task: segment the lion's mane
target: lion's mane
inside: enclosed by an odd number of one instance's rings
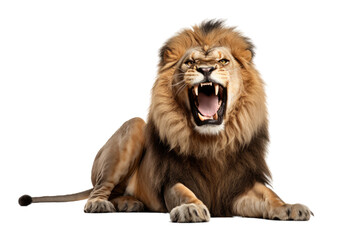
[[[189,155],[193,155],[198,157],[209,156],[217,157],[223,155],[224,151],[228,153],[235,150],[240,147],[246,147],[255,135],[262,131],[267,137],[267,112],[263,82],[254,66],[252,62],[252,58],[254,54],[252,43],[240,33],[233,28],[225,27],[222,21],[209,21],[203,23],[199,26],[195,26],[191,29],[185,29],[167,41],[160,51],[160,60],[157,78],[152,90],[152,99],[148,118],[148,122],[154,126],[160,138],[164,143],[168,144],[170,149],[174,150],[180,154]],[[225,125],[224,131],[215,136],[209,135],[204,136],[195,131],[194,128],[189,120],[191,116],[178,101],[172,88],[172,81],[179,61],[186,51],[190,48],[205,45],[210,47],[220,46],[228,48],[241,67],[241,79],[243,88],[240,95],[232,109],[227,109],[226,115],[224,119]]]

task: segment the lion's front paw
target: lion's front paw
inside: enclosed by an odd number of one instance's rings
[[[170,213],[170,217],[172,222],[177,222],[181,223],[190,222],[208,222],[210,219],[210,215],[209,211],[205,205],[203,204],[195,204],[191,203],[193,204],[183,204],[172,209]]]
[[[84,208],[84,212],[87,213],[101,213],[116,212],[116,210],[113,204],[110,202],[106,200],[93,199],[89,199],[91,200],[88,200]]]
[[[271,211],[270,212],[269,218],[271,219],[278,220],[289,220],[302,221],[306,221],[310,219],[310,215],[314,215],[310,210],[309,208],[304,205],[300,204],[286,204],[283,206],[275,208]]]

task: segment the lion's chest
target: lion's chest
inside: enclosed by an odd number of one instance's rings
[[[179,182],[183,184],[193,192],[209,209],[213,216],[231,216],[231,208],[234,198],[240,194],[243,190],[244,183],[243,174],[244,170],[240,163],[232,160],[233,156],[228,156],[228,158],[221,161],[209,158],[199,159],[192,157],[182,157],[173,155],[168,157],[168,181],[164,185],[172,185]]]
[[[252,143],[246,149],[242,148],[235,152],[224,154],[221,159],[208,157],[198,158],[194,156],[186,156],[179,154],[175,151],[170,149],[168,145],[162,142],[157,134],[153,133],[147,142],[146,153],[141,165],[143,166],[143,175],[147,175],[152,177],[145,178],[149,188],[162,200],[165,208],[164,193],[164,189],[169,189],[177,183],[181,183],[191,190],[209,209],[213,216],[232,216],[232,207],[234,199],[252,186],[256,181],[261,182],[266,182],[266,176],[263,174],[268,172],[265,162],[263,160],[262,151],[252,149]]]

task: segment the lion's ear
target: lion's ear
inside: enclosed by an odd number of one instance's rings
[[[252,59],[253,59],[254,53],[252,50],[253,49],[237,49],[231,53],[233,54],[233,55],[238,62],[242,65],[246,64],[247,63],[251,63]]]
[[[177,56],[169,47],[165,45],[160,51],[160,65],[163,66],[167,64],[167,63],[171,63],[177,60]]]
[[[160,50],[159,54],[160,60],[160,65],[164,65],[166,61],[166,59],[169,57],[167,57],[169,54],[170,50],[167,45],[164,45]]]
[[[241,55],[242,55],[242,56],[246,61],[251,62],[251,61],[253,57],[253,52],[251,50],[247,49],[243,51]]]

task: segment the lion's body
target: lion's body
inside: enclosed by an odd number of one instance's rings
[[[234,201],[236,197],[250,189],[256,181],[263,184],[267,183],[269,172],[264,161],[264,149],[268,139],[266,129],[257,135],[246,148],[239,147],[236,152],[223,153],[222,156],[213,157],[207,156],[199,157],[179,154],[175,151],[170,149],[167,143],[162,142],[152,123],[151,122],[146,125],[147,136],[143,161],[140,162],[140,166],[136,176],[137,179],[148,179],[141,184],[138,191],[136,191],[138,187],[129,186],[132,191],[127,192],[133,195],[144,203],[151,211],[164,211],[171,210],[166,204],[163,198],[163,191],[180,182],[192,191],[208,208],[212,216],[234,216],[233,207]],[[149,192],[155,193],[156,199],[152,197],[143,197],[141,194],[147,186]],[[160,210],[152,207],[153,202],[157,202],[156,206],[161,206]]]
[[[177,183],[181,183],[193,192],[208,208],[212,216],[235,216],[233,209],[235,198],[250,189],[256,182],[264,184],[268,182],[269,172],[264,160],[264,149],[268,140],[266,127],[250,142],[246,148],[239,147],[237,151],[228,153],[224,152],[222,156],[212,157],[206,156],[199,158],[195,156],[178,154],[175,150],[170,149],[168,144],[161,140],[152,122],[146,124],[141,118],[134,118],[125,123],[110,139],[100,151],[95,160],[94,165],[92,179],[95,188],[103,183],[101,179],[105,174],[108,180],[112,174],[114,180],[108,182],[118,182],[113,188],[109,199],[116,206],[116,199],[120,196],[132,196],[144,204],[145,209],[150,211],[163,212],[169,211],[174,207],[164,199],[164,191]],[[137,141],[123,140],[125,132],[127,136],[133,136]],[[106,188],[101,188],[102,194],[95,191],[96,195],[108,194]],[[134,158],[134,148],[137,153],[141,153]],[[104,169],[109,169],[112,173],[107,173]],[[126,148],[125,153],[120,150]],[[110,163],[109,159],[114,160]]]
[[[158,77],[152,90],[152,98],[147,123],[139,118],[129,120],[113,135],[96,156],[92,172],[92,182],[94,186],[85,207],[85,212],[138,211],[146,210],[170,213],[171,220],[175,222],[191,222],[208,221],[211,216],[241,216],[280,219],[309,220],[311,211],[305,206],[300,204],[291,205],[284,203],[275,193],[265,186],[269,182],[270,172],[265,162],[266,148],[268,141],[267,115],[263,83],[251,60],[253,56],[253,47],[249,40],[231,28],[223,27],[221,22],[209,21],[190,30],[185,30],[169,40],[160,51],[160,60]],[[41,198],[32,198],[33,201],[41,202]],[[84,192],[78,198],[84,198]],[[53,202],[60,198],[53,197]]]

